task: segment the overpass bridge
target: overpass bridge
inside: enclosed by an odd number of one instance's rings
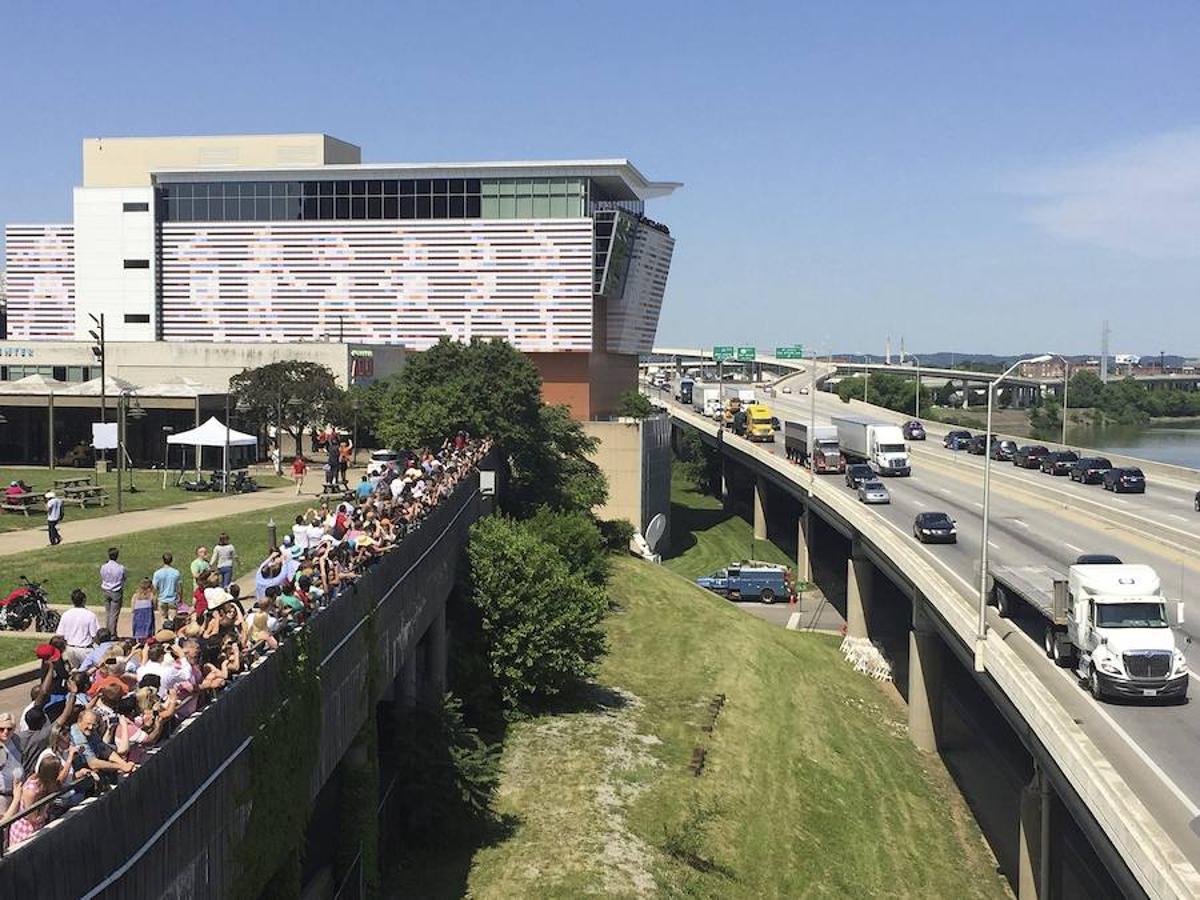
[[[774,537],[797,548],[797,565],[843,607],[849,633],[886,643],[899,664],[901,693],[907,694],[911,735],[920,746],[952,756],[969,738],[948,736],[938,717],[950,694],[946,684],[970,682],[1000,711],[1019,747],[1009,800],[1017,820],[1004,819],[991,833],[1001,835],[993,845],[1022,897],[1120,893],[1128,896],[1183,897],[1200,895],[1200,768],[1193,763],[1200,744],[1200,706],[1098,704],[1066,673],[1045,656],[1033,621],[1003,618],[989,608],[984,673],[973,673],[982,502],[980,459],[944,450],[938,441],[912,445],[913,477],[887,481],[893,500],[887,507],[863,507],[838,476],[815,476],[786,460],[782,445],[749,444],[662,396],[677,427],[692,429],[721,454],[724,497],[752,518],[757,538]],[[1143,498],[1120,496],[1009,466],[994,466],[989,553],[994,563],[1066,566],[1081,552],[1106,552],[1155,566],[1171,599],[1183,599],[1188,623],[1200,616],[1200,603],[1185,592],[1189,582],[1199,575],[1200,517],[1191,508],[1200,472],[1146,464],[1151,487]],[[781,419],[821,422],[848,409],[899,422],[897,414],[815,390],[805,397],[778,392],[768,401]],[[916,513],[945,510],[958,521],[958,545],[921,545],[910,536]],[[1086,852],[1041,840],[1040,834],[1060,834],[1068,822],[1075,822],[1109,881],[1068,889],[1066,882],[1087,877]],[[1186,648],[1194,672],[1200,662],[1200,648]],[[1000,790],[1002,764],[985,792]],[[806,384],[811,373],[788,378]]]

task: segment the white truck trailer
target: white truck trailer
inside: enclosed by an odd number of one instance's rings
[[[1177,647],[1159,577],[1151,566],[1136,564],[1091,564],[1070,566],[1065,574],[1048,566],[989,566],[989,595],[1004,618],[1030,609],[1044,620],[1043,649],[1060,667],[1074,667],[1076,675],[1098,701],[1110,696],[1134,698],[1171,698],[1184,702],[1190,677],[1186,656]],[[1182,622],[1182,603],[1178,604],[1177,619]]]
[[[881,476],[910,476],[911,465],[902,431],[899,426],[865,416],[848,415],[831,417],[831,421],[837,430],[839,444],[843,453],[848,456],[861,459],[873,465]]]
[[[692,408],[710,419],[722,409],[720,385],[695,382],[692,388]]]

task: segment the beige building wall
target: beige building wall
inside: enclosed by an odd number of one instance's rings
[[[324,165],[361,163],[361,149],[357,146],[323,134],[252,135],[176,137],[92,138],[83,140],[83,187],[130,187],[151,185],[151,172],[156,170],[239,169],[282,167],[315,167]]]
[[[642,523],[642,440],[639,420],[625,419],[621,420],[582,422],[582,429],[590,436],[599,438],[600,444],[593,458],[607,478],[609,490],[608,502],[594,511],[598,517],[606,519],[625,519],[640,531]]]

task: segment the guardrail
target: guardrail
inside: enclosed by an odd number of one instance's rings
[[[1200,897],[1200,875],[1148,811],[1132,789],[1070,715],[994,629],[989,631],[984,653],[986,670],[1056,762],[1148,895],[1158,898]],[[783,478],[794,483],[842,517],[882,553],[898,565],[968,648],[975,641],[977,596],[965,596],[935,570],[922,553],[840,491],[818,479],[798,478],[795,467],[749,442],[728,434],[724,438]],[[713,436],[721,429],[704,418],[668,406],[671,416]]]

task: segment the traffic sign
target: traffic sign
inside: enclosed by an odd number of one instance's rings
[[[803,345],[794,345],[789,347],[777,347],[775,355],[777,359],[781,359],[794,360],[803,358]]]
[[[740,346],[736,348],[736,360],[742,362],[753,362],[756,358],[756,348],[752,346]]]
[[[735,349],[732,345],[713,346],[713,357],[715,361],[720,362],[733,358],[735,354]]]

